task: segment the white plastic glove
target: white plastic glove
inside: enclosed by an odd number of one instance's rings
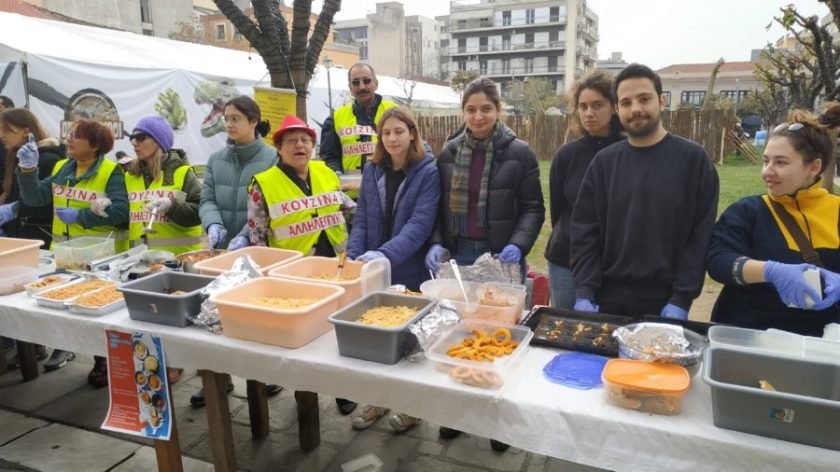
[[[17,152],[18,162],[19,167],[23,169],[30,170],[35,168],[38,166],[39,156],[39,152],[35,141],[34,136],[31,132],[28,137],[28,142],[19,148]]]
[[[90,205],[91,212],[98,216],[103,217],[108,217],[106,210],[112,203],[110,199],[106,197],[94,200]]]
[[[172,199],[165,197],[156,198],[148,202],[145,207],[145,210],[150,212],[157,208],[158,214],[160,215],[164,215],[172,208],[173,204]]]

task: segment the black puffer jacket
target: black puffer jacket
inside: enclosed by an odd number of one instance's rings
[[[506,244],[515,244],[525,256],[530,252],[539,234],[545,218],[545,210],[539,175],[539,169],[535,154],[526,142],[517,139],[513,131],[500,122],[502,133],[493,143],[494,152],[488,189],[487,213],[489,246],[493,252],[500,252]],[[451,230],[451,213],[449,204],[455,157],[465,136],[462,132],[447,142],[437,160],[441,182],[441,195],[436,226],[431,238],[431,243],[438,243],[451,250],[456,250],[458,242]]]

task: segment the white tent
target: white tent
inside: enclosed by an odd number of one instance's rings
[[[0,61],[1,65],[0,94],[10,96],[19,107],[27,103],[53,136],[62,135],[62,126],[78,116],[94,116],[103,121],[109,121],[119,136],[124,138],[140,118],[152,114],[163,114],[176,126],[175,146],[186,149],[193,163],[205,163],[211,152],[223,146],[224,140],[219,105],[233,96],[240,94],[253,95],[253,85],[269,86],[267,70],[260,56],[255,54],[117,31],[33,18],[0,12]],[[329,113],[327,70],[319,66],[310,84],[307,111],[311,126],[317,129]],[[458,96],[447,87],[419,83],[414,90],[412,106],[457,109]],[[346,70],[334,68],[329,71],[334,108],[343,103],[347,94]],[[398,99],[406,96],[399,79],[380,77],[380,93]],[[119,139],[114,148],[132,154],[132,149],[127,139]]]

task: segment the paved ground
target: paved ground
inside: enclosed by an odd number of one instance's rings
[[[268,471],[341,471],[341,464],[369,453],[375,454],[384,464],[382,471],[437,472],[467,471],[554,472],[597,470],[591,468],[533,454],[514,448],[502,453],[492,452],[488,440],[467,435],[448,441],[438,440],[437,425],[423,423],[403,434],[395,434],[384,418],[368,430],[358,433],[351,428],[352,415],[344,418],[338,414],[333,398],[321,397],[321,446],[308,454],[298,449],[296,411],[293,395],[287,391],[270,400],[271,434],[267,439],[252,442],[250,435],[244,380],[235,379],[236,388],[230,399],[238,464],[241,470]],[[75,472],[113,471],[119,472],[156,470],[155,457],[151,442],[129,436],[102,431],[99,427],[107,411],[108,396],[107,389],[94,390],[86,384],[86,375],[92,365],[92,357],[83,356],[59,371],[46,374],[31,382],[21,383],[19,371],[12,371],[0,376],[0,471],[62,471]],[[192,372],[175,385],[173,391],[177,425],[183,452],[185,470],[192,472],[212,471],[204,409],[191,408],[188,397],[200,386],[200,379]]]

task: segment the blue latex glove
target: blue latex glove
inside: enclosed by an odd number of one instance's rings
[[[688,318],[688,311],[670,303],[665,305],[660,314],[661,317],[685,320]]]
[[[34,136],[31,132],[28,138],[28,142],[17,151],[18,163],[21,168],[26,169],[32,169],[38,166],[39,154],[37,146],[35,142]]]
[[[428,251],[425,260],[425,264],[426,268],[434,273],[437,273],[440,267],[441,262],[443,258],[444,248],[439,244],[433,244]]]
[[[378,251],[367,251],[355,259],[356,261],[363,262],[368,262],[373,261],[379,259],[386,259],[386,256],[382,252]]]
[[[241,235],[236,235],[230,242],[226,250],[232,251],[240,249],[246,247],[250,246],[250,242],[249,239]]]
[[[59,219],[66,224],[69,225],[75,224],[78,220],[79,216],[79,210],[74,208],[64,207],[60,207],[56,209],[56,213]]]
[[[817,302],[812,308],[817,311],[826,309],[839,302],[840,302],[840,274],[820,268],[820,270],[823,286],[823,299]]]
[[[11,203],[0,205],[0,225],[4,224],[12,220],[16,217],[19,204],[18,202]]]
[[[503,248],[498,257],[501,262],[506,264],[519,263],[522,255],[520,249],[516,245],[512,244],[508,244]]]
[[[588,299],[582,298],[576,298],[574,309],[575,311],[590,312],[599,312],[599,306],[592,301]]]
[[[789,306],[802,309],[809,309],[805,300],[805,294],[807,293],[811,296],[812,300],[817,300],[821,298],[806,282],[803,273],[805,270],[816,267],[810,264],[787,264],[770,261],[766,261],[764,268],[764,272],[765,280],[773,285],[777,291],[783,303]]]
[[[227,230],[220,224],[216,223],[212,223],[207,229],[208,239],[210,247],[213,248],[217,247],[219,244],[225,240],[227,234]]]

